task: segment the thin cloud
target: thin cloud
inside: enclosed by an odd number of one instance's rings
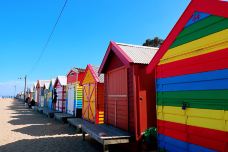
[[[0,82],[0,96],[8,96],[11,95],[9,96],[13,95],[12,96],[24,90],[24,81],[20,80],[12,80],[10,81]],[[28,81],[27,84],[27,88],[30,88],[32,86],[33,82],[34,81]]]

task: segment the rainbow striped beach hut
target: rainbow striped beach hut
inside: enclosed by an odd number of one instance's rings
[[[170,33],[156,55],[152,60],[147,69],[148,73],[156,70],[157,111],[158,141],[160,150],[178,152],[194,152],[198,151],[203,152],[210,152],[217,151],[228,152],[228,2],[217,0],[192,0],[187,8]]]

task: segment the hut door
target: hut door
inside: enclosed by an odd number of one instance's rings
[[[84,99],[82,100],[84,101],[83,104],[83,118],[93,122],[95,122],[95,105],[96,95],[95,97],[96,91],[96,87],[95,87],[96,85],[92,83],[91,83],[84,85],[83,90]]]
[[[74,110],[74,96],[75,92],[74,94],[75,90],[74,85],[68,85],[68,96],[67,109],[67,113],[72,114],[73,116]]]
[[[58,86],[60,87],[57,87],[56,92],[57,90],[57,105],[56,106],[57,110],[62,112],[62,87]]]
[[[40,107],[44,107],[44,90],[45,89],[41,88],[40,99]]]
[[[146,98],[146,92],[144,89],[143,91],[139,91],[139,112],[138,110],[139,114],[139,120],[140,118],[139,123],[141,124],[139,124],[140,126],[139,135],[147,129],[147,108],[146,101],[147,103]]]
[[[107,112],[107,118],[108,124],[110,124],[122,129],[127,130],[128,130],[128,104],[127,85],[127,69],[125,68],[120,68],[111,71],[107,73],[107,90],[108,88],[107,93],[107,106],[106,104]]]
[[[57,92],[57,98],[56,109],[62,112],[66,112],[65,109],[66,111],[66,107],[65,103],[66,105],[65,100],[65,88],[61,86],[57,86],[56,90]]]

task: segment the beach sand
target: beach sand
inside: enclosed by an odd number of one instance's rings
[[[43,115],[28,109],[26,109],[23,103],[16,100],[10,99],[1,99],[0,102],[0,152],[78,152],[93,152],[102,151],[102,145],[91,139],[90,140],[88,136],[85,142],[82,139],[82,134],[77,134],[75,129],[67,125],[60,122],[54,120]]]
[[[0,99],[0,152],[94,152],[103,151],[103,146],[99,143],[88,136],[86,136],[86,141],[83,141],[82,134],[78,134],[75,128],[71,127],[67,124],[64,124],[51,118],[49,118],[44,115],[32,110],[25,108],[24,102],[12,99]],[[145,150],[137,150],[135,143],[130,144],[110,145],[109,148],[110,152],[126,152],[131,151],[136,152]]]

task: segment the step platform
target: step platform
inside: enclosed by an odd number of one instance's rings
[[[81,129],[82,129],[82,125],[83,119],[81,118],[68,118],[67,121],[69,124],[69,125],[74,127],[77,128],[78,132],[82,132]]]
[[[64,121],[62,122],[67,123],[67,119],[70,118],[74,118],[74,116],[69,114],[64,113],[60,113],[56,112],[58,113],[54,113],[54,118],[55,120]]]
[[[129,143],[130,141],[131,135],[127,132],[120,129],[114,127],[110,125],[104,124],[95,124],[85,120],[82,121],[82,126],[83,140],[85,140],[85,135],[86,133],[90,135],[91,137],[92,138],[97,141],[103,145],[103,150],[104,152],[108,152],[108,145],[117,144]]]
[[[50,118],[54,118],[54,113],[61,113],[61,112],[50,109],[46,108],[43,109],[43,114]]]

